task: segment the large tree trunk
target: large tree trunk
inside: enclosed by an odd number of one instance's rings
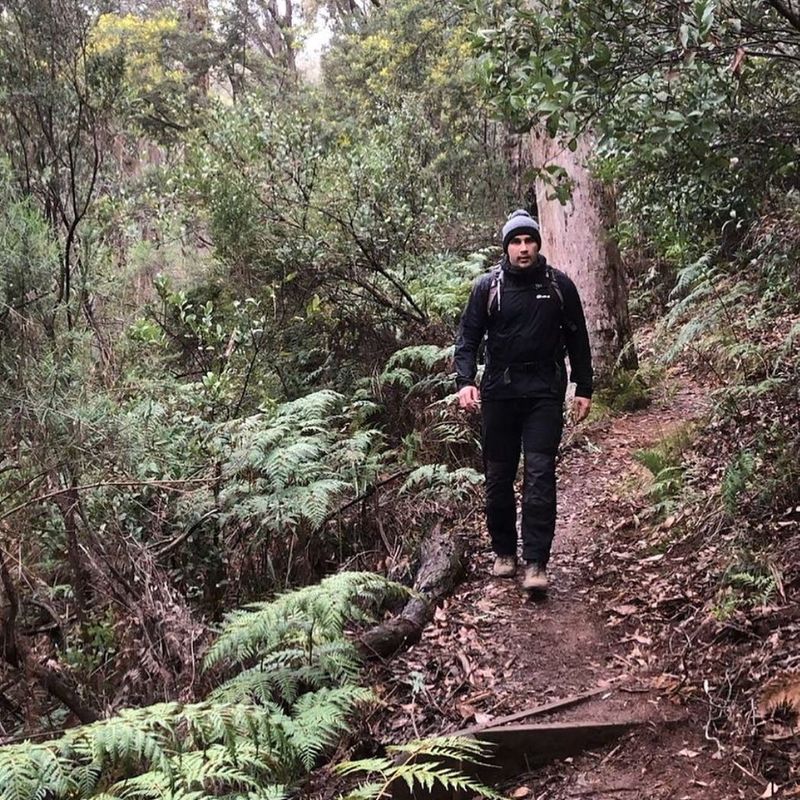
[[[563,167],[573,183],[571,199],[564,205],[557,199],[548,199],[554,189],[538,179],[536,183],[536,198],[542,238],[542,252],[553,265],[565,271],[577,285],[583,302],[590,337],[597,385],[602,385],[607,382],[615,366],[636,368],[637,360],[632,340],[628,309],[628,292],[625,272],[617,245],[610,231],[616,223],[616,201],[612,190],[591,175],[588,166],[593,144],[592,138],[587,136],[580,140],[577,150],[573,152],[541,131],[531,131],[520,152],[522,167],[539,168],[553,164]]]

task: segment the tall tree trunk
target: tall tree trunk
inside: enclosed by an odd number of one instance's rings
[[[593,138],[586,136],[580,140],[577,150],[573,152],[541,131],[531,131],[523,142],[520,155],[522,168],[539,168],[554,164],[564,168],[572,181],[572,196],[565,206],[557,199],[548,199],[553,189],[540,180],[536,182],[536,200],[541,228],[543,253],[553,265],[565,271],[575,282],[582,297],[591,343],[597,384],[603,386],[617,365],[629,369],[637,368],[637,357],[633,346],[628,308],[628,292],[626,276],[617,244],[610,232],[616,222],[616,201],[613,191],[590,174],[588,163],[593,147]]]
[[[183,11],[187,27],[192,34],[203,35],[207,33],[209,25],[209,9],[208,0],[186,0],[183,7]],[[196,75],[194,83],[197,88],[201,91],[203,95],[207,95],[209,88],[209,74],[207,68]]]

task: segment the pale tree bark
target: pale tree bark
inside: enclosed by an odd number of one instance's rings
[[[188,30],[193,34],[200,35],[204,35],[208,32],[209,24],[209,7],[208,0],[186,0],[183,6],[183,16]],[[195,86],[201,91],[203,95],[207,95],[209,90],[209,74],[207,69],[199,73],[196,77],[195,82]]]
[[[590,136],[582,137],[574,153],[542,131],[532,131],[523,140],[520,154],[522,173],[529,167],[540,168],[554,164],[564,168],[573,182],[571,199],[564,205],[556,198],[549,199],[554,189],[540,180],[536,180],[536,198],[542,238],[542,251],[550,263],[567,273],[575,283],[582,298],[591,343],[597,386],[605,384],[616,366],[628,369],[637,368],[637,358],[633,345],[628,309],[628,292],[626,276],[618,246],[611,233],[616,221],[616,203],[613,190],[592,176],[587,165],[594,145]]]

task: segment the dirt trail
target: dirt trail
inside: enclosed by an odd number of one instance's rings
[[[646,473],[633,457],[635,450],[653,445],[679,425],[703,414],[704,393],[686,384],[676,395],[656,402],[647,409],[593,425],[568,435],[559,471],[559,521],[550,569],[551,587],[546,601],[534,601],[521,590],[520,581],[489,578],[491,559],[484,533],[470,559],[468,578],[438,613],[419,644],[389,664],[394,689],[387,698],[393,710],[392,727],[401,738],[445,733],[603,685],[609,691],[550,720],[615,721],[634,718],[651,723],[603,749],[555,763],[501,787],[510,796],[558,800],[569,798],[701,798],[758,797],[755,786],[723,759],[715,758],[716,746],[704,737],[703,720],[662,687],[658,663],[641,656],[635,623],[635,608],[616,605],[593,588],[594,579],[605,569],[620,569],[611,551],[605,559],[596,540],[612,540],[612,508],[646,482]],[[481,516],[475,513],[475,531],[482,531]]]

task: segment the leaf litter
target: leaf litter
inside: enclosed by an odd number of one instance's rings
[[[460,522],[453,534],[466,536],[469,551],[468,578],[440,608],[418,644],[376,668],[376,680],[385,688],[383,713],[372,720],[372,734],[380,741],[405,740],[412,730],[419,736],[439,735],[602,685],[609,686],[609,694],[558,715],[557,720],[605,718],[635,714],[668,723],[624,739],[620,745],[558,762],[531,775],[503,788],[512,797],[562,798],[638,792],[645,798],[714,798],[759,796],[773,785],[777,796],[792,796],[797,786],[796,715],[790,714],[800,656],[800,614],[787,602],[735,610],[725,618],[714,614],[724,562],[737,537],[711,507],[684,506],[661,518],[650,507],[645,476],[632,455],[706,412],[708,392],[680,374],[681,390],[644,410],[594,424],[571,438],[559,468],[559,525],[551,566],[551,590],[545,603],[531,602],[516,581],[488,578],[491,558],[479,508]],[[784,577],[783,601],[796,583]],[[790,508],[786,517],[793,525],[799,514]],[[707,477],[719,468],[702,462]]]

